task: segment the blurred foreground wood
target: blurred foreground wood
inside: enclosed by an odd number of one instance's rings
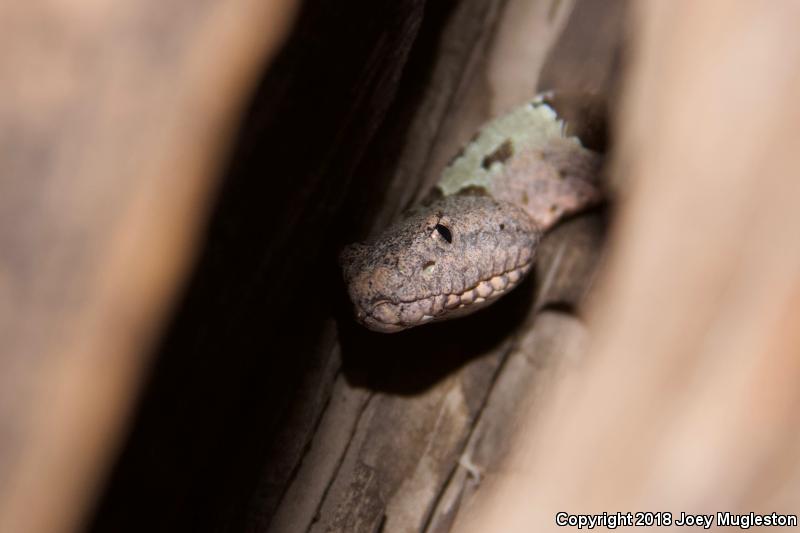
[[[795,2],[648,2],[637,5],[635,53],[622,112],[616,130],[622,140],[617,169],[626,178],[623,208],[613,230],[613,255],[590,316],[591,345],[586,362],[560,384],[544,407],[531,408],[513,456],[480,503],[480,509],[460,524],[459,531],[556,531],[555,512],[585,513],[655,511],[710,513],[718,511],[797,514],[800,495],[800,387],[800,239],[800,105],[796,96],[800,93],[800,6]]]
[[[9,533],[71,531],[84,518],[115,449],[147,362],[146,354],[185,269],[213,182],[241,107],[257,73],[287,28],[292,1],[259,2],[245,0],[221,3],[171,2],[61,2],[37,4],[3,2],[0,8],[0,76],[3,82],[0,104],[0,474],[0,531]]]

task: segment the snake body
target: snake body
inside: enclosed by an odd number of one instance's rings
[[[413,208],[376,238],[347,246],[340,255],[340,264],[357,320],[369,329],[382,332],[395,332],[427,323],[459,317],[487,306],[518,285],[530,270],[541,235],[563,217],[597,203],[602,198],[597,179],[602,156],[582,146],[579,138],[568,135],[565,122],[558,116],[547,97],[539,97],[488,123],[447,167],[428,200]]]

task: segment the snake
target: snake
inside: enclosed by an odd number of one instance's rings
[[[444,169],[439,180],[422,202],[410,209],[381,233],[366,241],[346,245],[339,254],[339,262],[356,321],[372,331],[391,333],[422,325],[465,316],[487,307],[519,285],[531,270],[542,236],[564,218],[599,203],[603,197],[599,178],[603,154],[585,146],[577,135],[572,135],[568,123],[556,110],[554,92],[543,93],[484,125]]]

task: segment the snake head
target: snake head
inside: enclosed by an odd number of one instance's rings
[[[381,332],[394,332],[430,322],[453,318],[474,312],[496,301],[498,297],[516,286],[530,269],[540,234],[534,222],[524,210],[510,203],[496,200],[486,195],[459,194],[445,197],[426,206],[415,209],[372,240],[347,246],[341,253],[339,259],[347,289],[355,308],[356,319],[369,329]]]

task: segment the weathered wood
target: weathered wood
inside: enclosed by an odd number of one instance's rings
[[[536,321],[520,336],[491,389],[490,394],[469,436],[469,440],[445,488],[441,492],[426,531],[432,533],[449,531],[460,514],[484,484],[506,474],[501,467],[510,450],[520,422],[537,409],[566,367],[574,366],[584,355],[586,336],[585,326],[571,314],[545,310],[536,317]]]
[[[191,251],[235,118],[262,62],[277,46],[288,25],[291,1],[268,3],[242,0],[224,3],[170,2],[109,2],[3,3],[0,9],[0,217],[0,397],[0,532],[71,531],[86,513],[115,448],[147,362],[146,354],[170,303]]]

